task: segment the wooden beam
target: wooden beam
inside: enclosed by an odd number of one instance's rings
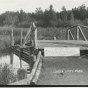
[[[11,46],[14,46],[14,42],[13,33],[13,28],[11,26]]]
[[[34,50],[36,50],[37,48],[37,29],[34,23],[33,22],[34,33],[33,38],[33,42]],[[36,60],[36,55],[32,55],[34,56],[34,63]],[[36,51],[32,51],[34,52]]]
[[[77,29],[77,40],[79,40],[79,28],[78,25],[76,31]]]
[[[78,26],[84,39],[86,42],[87,40],[80,26]]]
[[[25,37],[23,43],[23,47],[25,45],[26,41],[27,41],[29,36],[31,33],[31,31],[32,25],[31,25]]]
[[[41,71],[42,65],[42,60],[40,60],[40,62],[38,66],[38,69],[37,69],[33,79],[32,78],[32,83],[31,81],[30,85],[36,85],[36,83],[39,77]]]
[[[21,40],[20,44],[22,47],[22,43],[23,33],[23,27],[21,30]]]
[[[21,42],[20,40],[20,45],[19,49],[20,47],[19,54],[20,64],[20,68],[22,68],[22,53],[23,49],[21,48],[22,44],[22,38],[23,28],[21,31],[21,37],[20,35]]]
[[[78,24],[78,26],[86,28],[88,28],[88,26],[83,26],[85,25]]]
[[[68,34],[68,41],[69,39],[69,29],[68,32],[67,36]]]
[[[78,25],[73,25],[75,26],[72,26],[68,28],[67,29],[67,30],[73,28],[77,26]]]
[[[10,59],[10,64],[14,65],[13,64],[13,51],[14,41],[13,34],[13,30],[12,26],[10,26],[11,30],[11,46]]]
[[[74,40],[74,38],[70,30],[69,31],[69,32],[73,40]]]
[[[21,62],[22,58],[22,50],[23,50],[20,46],[19,54],[20,64],[20,68],[22,68],[22,60]]]
[[[73,28],[77,26],[82,26],[80,27],[88,28],[88,26],[86,26],[79,24],[77,24],[68,28],[67,29],[67,30]]]
[[[34,46],[37,50],[37,29],[34,23],[33,22],[34,34],[34,38],[33,43],[34,41]]]

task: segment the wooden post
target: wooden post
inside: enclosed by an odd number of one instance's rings
[[[21,40],[20,44],[22,47],[22,41],[23,35],[22,37],[23,33],[23,28],[21,31]]]
[[[20,68],[22,68],[22,60],[21,62],[22,56],[22,50],[23,50],[21,46],[22,46],[22,40],[23,28],[21,31],[21,35],[20,38],[21,36],[20,40],[21,38],[20,45],[19,55],[20,63]]]
[[[34,34],[34,46],[37,50],[37,29],[34,23],[33,22]]]
[[[11,26],[11,47],[10,60],[10,64],[13,64],[13,49],[14,43],[13,34],[13,30]]]
[[[54,40],[56,40],[56,37],[54,37]]]
[[[42,65],[42,61],[40,60],[39,64],[36,71],[31,83],[29,84],[32,85],[36,85],[37,82],[41,71]]]
[[[77,25],[77,40],[79,40],[79,29]]]
[[[34,52],[36,51],[37,47],[37,29],[34,23],[33,22],[34,33],[33,44],[34,48]],[[36,60],[36,55],[34,55],[34,63]],[[35,54],[36,53],[34,53],[34,54]]]
[[[33,65],[33,57],[34,59],[33,55],[31,58],[29,55],[29,63],[30,73],[32,71]]]
[[[69,39],[69,29],[68,31],[68,41]]]

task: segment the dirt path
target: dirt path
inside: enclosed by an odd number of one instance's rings
[[[46,57],[42,60],[44,60],[43,63],[43,67],[41,73],[37,82],[37,85],[88,85],[88,56],[84,56],[82,57]]]

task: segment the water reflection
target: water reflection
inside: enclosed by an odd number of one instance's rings
[[[20,61],[19,57],[14,54],[13,55],[13,64],[12,64],[14,68],[20,68]],[[3,63],[10,64],[10,62],[12,58],[10,58],[10,55],[4,55],[6,56],[1,56],[0,59],[0,64],[5,64]],[[22,68],[26,68],[24,69],[28,68],[29,64],[28,66],[28,63],[27,63],[22,60],[21,59],[22,64]]]

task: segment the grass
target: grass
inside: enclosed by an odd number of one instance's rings
[[[70,57],[45,57],[43,61],[43,68],[39,77],[39,79],[37,83],[37,85],[88,85],[88,79],[87,81],[88,77],[88,58],[87,60],[88,56],[86,54],[85,56],[79,57],[74,56]],[[77,72],[77,70],[81,70],[83,72]],[[72,72],[70,72],[70,71],[74,71]],[[68,71],[69,71],[68,73],[67,71]],[[57,73],[54,73],[55,72]],[[64,74],[61,74],[62,73]]]
[[[0,64],[0,85],[6,85],[10,83],[15,82],[17,79],[17,77],[15,73],[14,74],[15,69],[13,69],[11,65],[5,64]]]
[[[15,69],[10,65],[6,64],[2,63],[4,64],[0,64],[0,85],[6,85],[12,83],[21,79],[24,79],[26,77],[21,78],[23,77],[20,78],[20,74],[19,76],[17,72],[17,74],[13,73],[15,72]],[[10,54],[11,50],[10,47],[11,49],[10,45],[11,47],[11,39],[10,34],[11,36],[11,29],[8,27],[0,27],[0,57],[6,55]],[[14,35],[13,33],[14,37],[14,40],[15,44],[20,44],[20,34],[21,28],[16,28],[12,29],[14,30]],[[25,35],[27,30],[26,28],[23,33],[23,35]]]
[[[54,38],[55,36],[57,40],[66,40],[67,38],[67,28],[37,28],[37,34],[38,40],[53,40]],[[11,32],[11,28],[9,27],[0,27],[0,52],[4,50],[2,49],[5,49],[9,47],[10,47],[11,37],[10,39]],[[13,32],[14,40],[15,44],[20,44],[20,36],[22,28],[13,28]],[[72,28],[71,31],[75,39],[76,39],[76,27],[74,28]],[[85,35],[88,40],[88,34],[87,36],[88,32],[88,29],[84,28],[82,28]],[[29,28],[23,28],[23,38],[24,38]],[[84,39],[83,38],[81,34],[80,35],[80,40]]]
[[[37,34],[38,40],[53,40],[55,36],[57,40],[66,40],[67,38],[67,28],[37,28],[37,32],[39,32]],[[9,27],[0,27],[0,52],[9,47],[10,47],[11,37],[10,39],[11,32],[11,28]],[[20,36],[22,28],[13,28],[13,32],[14,40],[15,44],[20,44]],[[76,39],[76,27],[74,28],[72,28],[71,31],[75,39]],[[29,28],[23,28],[23,38],[24,38]],[[88,35],[88,29],[84,28],[86,29],[82,28],[85,35],[87,39],[88,39],[87,33]],[[83,38],[81,34],[80,35],[80,40],[84,39]]]
[[[27,78],[27,71],[23,69],[20,69],[16,70],[18,69],[11,67],[13,66],[5,63],[2,64],[0,64],[0,85],[7,85],[14,82]],[[20,73],[22,74],[19,74]]]
[[[38,30],[38,35],[37,33],[38,40],[53,40],[55,36],[58,40],[66,40],[67,36],[66,33],[67,35],[67,31],[66,29],[68,28],[37,28]],[[11,28],[7,27],[0,27],[0,56],[7,54],[11,52],[10,49],[11,44],[10,46],[11,39],[10,37],[11,33]],[[17,77],[18,76],[14,74],[14,68],[10,67],[12,66],[7,65],[1,66],[0,64],[0,70],[1,68],[0,73],[0,85],[6,85],[13,82],[18,80]],[[20,36],[22,28],[13,28],[13,32],[14,40],[15,44],[20,44]],[[24,38],[29,28],[23,28],[23,38]],[[84,33],[88,40],[88,38],[87,33],[88,35],[88,29],[83,29],[83,31]],[[71,30],[74,35],[74,36],[76,40],[76,30],[73,29]],[[22,79],[22,77],[20,77],[18,78]]]

